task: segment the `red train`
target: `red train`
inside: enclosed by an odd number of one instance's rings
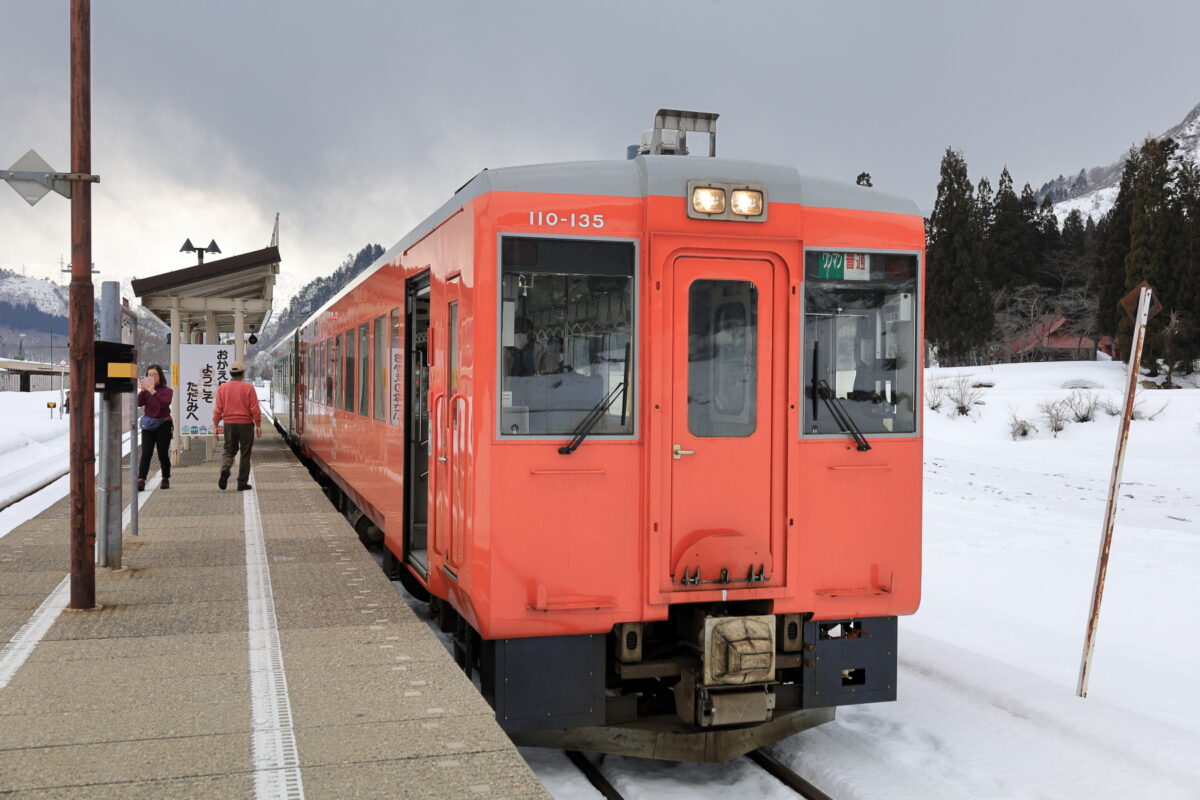
[[[715,115],[664,110],[629,160],[486,169],[277,346],[273,398],[276,421],[364,536],[382,539],[386,566],[434,606],[464,668],[475,673],[502,726],[521,742],[684,760],[722,760],[833,718],[835,706],[895,699],[897,616],[915,612],[920,594],[923,219],[914,204],[868,188],[803,177],[792,168],[715,158]],[[682,157],[688,132],[709,134],[712,158]]]

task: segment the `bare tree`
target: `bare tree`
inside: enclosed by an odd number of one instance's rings
[[[996,351],[1009,362],[1035,360],[1037,349],[1038,327],[1051,311],[1051,291],[1041,286],[1031,284],[1017,289],[1000,289],[993,294],[995,326],[994,335]],[[1011,352],[1013,347],[1021,348],[1033,344],[1022,352]]]
[[[1039,411],[1049,427],[1053,436],[1057,438],[1057,433],[1063,430],[1069,421],[1069,411],[1064,400],[1046,400],[1038,404]]]
[[[954,407],[959,415],[966,416],[970,414],[974,406],[980,404],[984,394],[981,387],[973,385],[969,377],[961,375],[953,379],[946,388],[946,397]]]

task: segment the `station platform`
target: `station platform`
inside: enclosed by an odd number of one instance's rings
[[[252,491],[218,490],[216,463],[203,461],[203,444],[191,448],[163,491],[155,474],[142,497],[139,537],[124,536],[124,570],[96,569],[97,610],[66,610],[70,500],[64,499],[0,539],[0,722],[0,798],[496,798],[550,797],[494,720],[493,712],[426,624],[416,616],[276,432],[265,427],[253,451]]]

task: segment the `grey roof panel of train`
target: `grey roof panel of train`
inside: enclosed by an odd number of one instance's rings
[[[485,169],[465,184],[445,203],[386,252],[309,318],[314,318],[384,265],[392,262],[473,198],[493,191],[628,197],[662,196],[685,197],[689,180],[755,184],[766,186],[768,202],[796,203],[805,206],[881,212],[919,216],[920,212],[915,202],[905,198],[854,184],[802,175],[793,167],[722,158],[683,157],[674,155],[639,155],[635,159],[580,162],[569,162]]]

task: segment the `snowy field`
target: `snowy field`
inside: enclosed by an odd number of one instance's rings
[[[990,383],[968,416],[958,416],[948,403],[938,412],[926,410],[924,597],[919,613],[901,620],[899,701],[842,709],[835,722],[774,745],[776,755],[838,800],[961,798],[1200,798],[1200,636],[1193,630],[1199,610],[1194,577],[1200,566],[1200,388],[1143,392],[1133,424],[1088,699],[1074,695],[1118,420],[1099,409],[1095,421],[1069,424],[1055,438],[1037,410],[1040,403],[1069,396],[1076,386],[1117,402],[1124,376],[1121,364],[1081,362],[928,371],[929,384],[966,374],[972,383]],[[792,798],[790,791],[743,758],[723,765],[689,765],[607,756],[600,769],[629,800],[728,800],[741,797]],[[0,393],[0,485],[8,496],[67,461],[67,418],[51,418],[44,404],[58,393]],[[523,750],[546,787],[560,800],[601,798],[556,750]],[[0,536],[67,493],[66,478],[0,515]],[[1012,411],[1039,427],[1017,442],[1008,433]]]
[[[1139,410],[1157,417],[1133,422],[1088,699],[1074,697],[1118,421],[1099,410],[1096,421],[1070,424],[1054,438],[1038,413],[1038,403],[1068,396],[1079,385],[1117,401],[1125,375],[1121,364],[1081,362],[928,371],[930,383],[968,374],[973,382],[993,383],[968,417],[926,410],[924,592],[921,610],[901,621],[899,701],[839,710],[836,722],[792,737],[771,749],[789,765],[838,800],[962,798],[1200,798],[1200,637],[1194,629],[1200,612],[1195,576],[1200,567],[1200,390],[1145,391]],[[722,765],[681,765],[606,756],[600,769],[628,800],[726,800],[745,797],[792,798],[791,792],[744,758]],[[524,752],[548,789],[560,800],[601,797],[561,754],[543,749]],[[1008,436],[1010,407],[1040,428],[1019,442]]]
[[[66,470],[69,463],[69,415],[59,416],[59,409],[47,409],[48,401],[61,406],[60,393],[56,390],[36,392],[0,392],[0,507]],[[0,537],[55,503],[69,492],[69,477],[62,477],[30,497],[0,511]],[[126,432],[123,452],[128,453],[128,436]]]

